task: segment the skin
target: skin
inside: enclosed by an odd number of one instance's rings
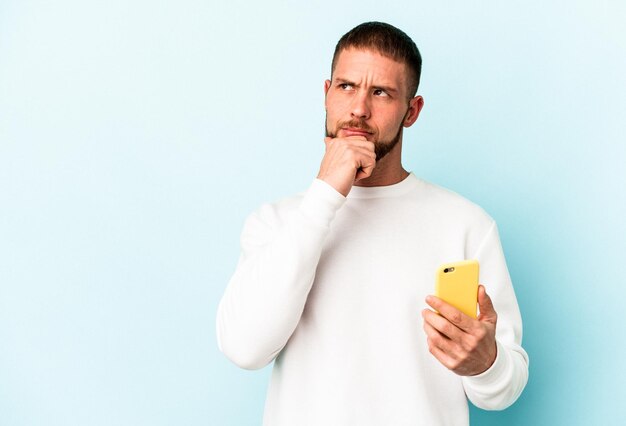
[[[326,147],[317,178],[326,182],[346,197],[353,186],[383,186],[395,184],[405,179],[408,175],[401,162],[403,128],[412,126],[417,119],[424,104],[422,96],[411,97],[408,92],[408,70],[405,64],[386,57],[372,50],[348,48],[339,54],[331,79],[324,82],[327,136],[324,140]],[[480,285],[478,296],[480,315],[475,320],[434,296],[427,296],[426,303],[438,313],[426,308],[422,313],[429,350],[444,366],[459,375],[468,376],[479,374],[487,370],[494,363],[496,356],[495,334],[497,315],[484,287]],[[376,145],[390,145],[394,140],[398,141],[389,152],[377,161]]]
[[[406,65],[395,61],[370,50],[345,49],[339,55],[331,80],[326,80],[324,85],[326,114],[326,130],[329,137],[325,138],[326,151],[317,177],[328,183],[344,196],[348,194],[353,185],[366,186],[376,186],[389,185],[402,181],[408,174],[401,163],[402,127],[411,127],[417,119],[424,103],[422,96],[409,98]],[[389,153],[377,162],[374,149],[375,143],[384,143],[392,141],[398,135],[400,140]],[[351,128],[350,122],[356,122],[367,130]]]
[[[423,328],[427,336],[427,340],[430,352],[448,369],[461,376],[473,376],[484,372],[494,363],[497,353],[495,335],[497,315],[490,298],[485,291],[485,287],[481,285],[478,292],[478,302],[480,313],[477,319],[471,318],[435,296],[427,296],[426,301],[429,306],[436,310],[439,314],[429,309],[422,310],[422,315],[424,322]]]

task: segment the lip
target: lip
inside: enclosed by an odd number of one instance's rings
[[[369,132],[363,129],[357,128],[341,128],[342,132],[347,136],[362,136],[366,137],[371,135],[372,133]]]

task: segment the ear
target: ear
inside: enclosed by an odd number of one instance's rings
[[[325,80],[324,85],[324,94],[325,100],[324,98],[325,109],[326,107],[326,101],[327,95],[331,85],[331,80]]]
[[[424,105],[424,100],[422,96],[416,96],[409,101],[409,107],[403,122],[403,126],[408,128],[414,124],[418,117]]]

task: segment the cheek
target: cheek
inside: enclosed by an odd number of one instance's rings
[[[328,123],[335,123],[344,119],[344,115],[341,106],[336,103],[326,103],[326,115]]]
[[[332,114],[336,116],[340,116],[345,113],[349,111],[350,107],[351,99],[347,94],[337,93],[331,89],[327,95],[325,101],[325,106],[327,111],[329,115]]]
[[[327,102],[325,106],[326,108],[326,112],[329,117],[333,116],[333,117],[338,115],[339,108],[336,102]]]
[[[404,124],[405,119],[406,115],[406,112],[402,110],[403,111],[398,111],[393,117],[391,120],[392,126],[394,131],[397,132],[398,128],[402,127]]]
[[[389,114],[380,117],[381,119],[376,124],[380,132],[387,134],[393,134],[397,133],[399,127],[403,125],[404,120],[404,116],[400,116],[397,114]]]

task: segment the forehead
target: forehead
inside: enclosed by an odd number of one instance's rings
[[[333,74],[333,78],[339,78],[357,80],[365,79],[372,80],[372,83],[389,85],[392,84],[399,88],[405,88],[408,75],[408,68],[405,64],[383,55],[376,51],[368,49],[361,49],[349,48],[341,51],[336,59]]]

